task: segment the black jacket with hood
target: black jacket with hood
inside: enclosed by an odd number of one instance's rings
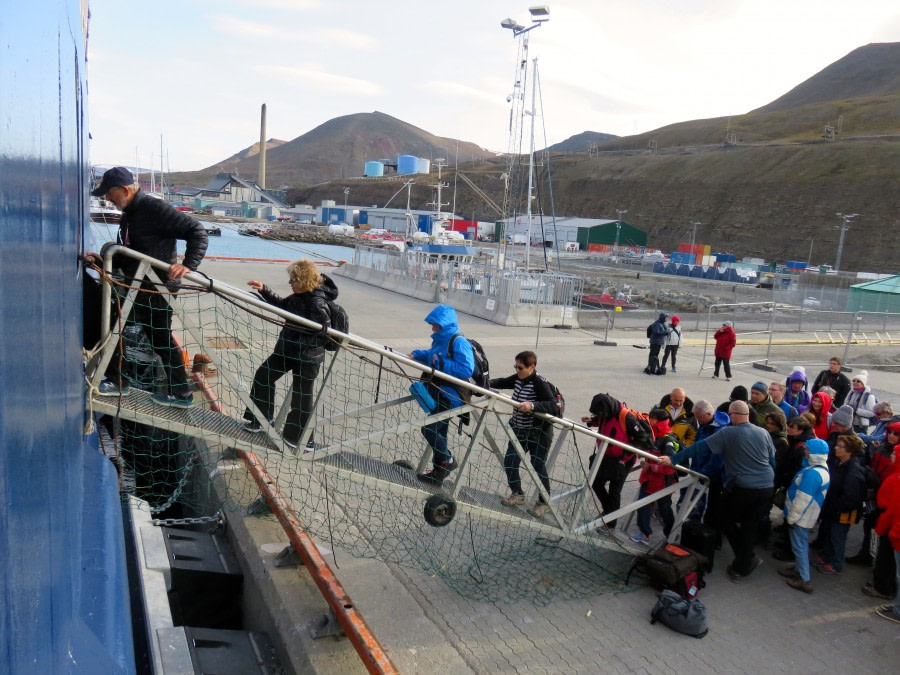
[[[335,301],[339,292],[333,280],[322,273],[323,283],[313,291],[302,293],[294,293],[282,299],[266,285],[259,293],[266,302],[291,313],[322,325],[325,330],[331,327],[330,315],[326,300]],[[328,338],[324,331],[314,331],[289,322],[282,328],[273,353],[306,361],[323,362],[325,353],[324,346]]]

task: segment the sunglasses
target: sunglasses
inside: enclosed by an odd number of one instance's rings
[[[528,369],[528,366],[526,366],[517,364],[513,368],[517,371],[526,370]]]

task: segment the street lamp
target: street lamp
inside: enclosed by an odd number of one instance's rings
[[[698,226],[702,224],[701,222],[697,221],[690,221],[689,224],[693,227],[692,231],[691,240],[691,253],[694,254],[694,248],[696,241],[696,231]]]
[[[615,259],[617,259],[621,228],[622,226],[622,215],[627,213],[629,211],[625,210],[616,209],[617,217],[616,230],[616,234],[613,254]]]
[[[349,188],[345,188],[343,189],[344,199],[344,219],[346,223],[347,217],[347,213],[348,197],[350,190]]]
[[[835,213],[838,217],[842,218],[842,223],[840,227],[840,234],[835,265],[834,268],[835,272],[839,272],[845,234],[849,226],[850,221],[860,214],[851,214]]]

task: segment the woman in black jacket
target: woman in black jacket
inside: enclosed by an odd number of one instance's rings
[[[850,526],[858,522],[865,494],[866,479],[864,471],[858,460],[864,451],[864,444],[857,435],[839,435],[835,445],[835,455],[838,463],[830,472],[830,482],[821,513],[822,520],[831,522],[829,538],[823,544],[821,559],[815,564],[819,571],[828,574],[839,574],[844,569],[846,540]]]
[[[493,389],[513,389],[512,399],[518,403],[510,421],[510,425],[523,451],[530,454],[531,463],[548,495],[550,490],[546,464],[547,455],[553,438],[553,427],[548,421],[534,416],[535,411],[557,416],[561,413],[556,398],[548,381],[536,372],[537,357],[533,351],[523,351],[515,356],[515,374],[505,378],[492,379],[489,386]],[[511,441],[507,448],[504,464],[510,490],[510,494],[500,500],[503,505],[511,507],[524,504],[525,498],[519,473],[521,458],[514,445]],[[527,513],[540,518],[550,510],[541,495]]]
[[[285,444],[292,449],[296,447],[313,411],[313,385],[324,357],[325,331],[331,324],[327,300],[336,300],[339,291],[332,280],[319,272],[311,260],[298,260],[288,266],[289,280],[293,294],[283,299],[258,280],[247,281],[248,285],[259,293],[266,302],[291,313],[319,324],[324,328],[321,332],[286,322],[279,336],[273,352],[256,372],[250,392],[250,397],[254,404],[271,424],[274,414],[274,394],[276,382],[290,370],[293,374],[291,406],[282,434]],[[247,421],[243,428],[252,432],[265,431],[249,407],[243,416]],[[306,447],[315,447],[311,433]]]

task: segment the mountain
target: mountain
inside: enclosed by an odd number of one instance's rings
[[[618,138],[617,136],[605,133],[589,131],[585,131],[568,138],[561,142],[548,147],[548,151],[575,152],[583,150],[588,150],[599,143]]]
[[[433,135],[419,128],[378,111],[370,113],[358,113],[335,118],[292,140],[267,151],[267,184],[310,185],[336,179],[363,176],[365,161],[388,159],[393,161],[400,155],[412,155],[432,160],[443,158],[453,165],[458,153],[460,161],[483,158],[491,153],[476,144]],[[182,173],[172,176],[177,184],[201,186],[219,171],[232,171],[255,180],[258,172],[258,158],[236,156],[196,172]]]
[[[697,242],[709,244],[716,250],[780,260],[805,260],[813,245],[813,262],[834,262],[839,237],[840,213],[860,213],[846,234],[842,268],[896,273],[896,251],[900,246],[900,191],[896,188],[900,154],[900,43],[868,45],[855,50],[770,103],[743,115],[686,121],[642,134],[605,140],[580,144],[579,137],[596,138],[588,131],[553,147],[550,166],[539,166],[535,194],[546,223],[551,217],[550,195],[557,215],[614,218],[616,209],[628,209],[628,222],[649,232],[650,245],[667,251],[690,238],[690,222],[698,220]],[[378,112],[337,118],[269,152],[270,184],[291,183],[288,202],[318,205],[323,198],[342,202],[346,180],[322,181],[342,176],[360,176],[364,161],[405,154],[455,159],[455,140],[441,138]],[[506,159],[489,154],[474,144],[460,142],[459,169],[498,204],[503,204]],[[459,215],[492,222],[498,216],[447,167],[441,179],[458,187],[453,202]],[[350,198],[354,204],[385,204],[396,194],[396,183],[376,180],[353,180]],[[429,184],[436,183],[434,175],[420,177],[411,189],[412,208],[427,209],[434,196]],[[256,160],[244,159],[238,165],[247,176],[256,177]],[[823,140],[825,125],[839,126],[840,131],[831,142]],[[520,172],[514,172],[509,184],[522,184]],[[544,178],[552,167],[552,192]],[[193,174],[188,185],[203,185]],[[581,150],[560,148],[570,143]],[[657,152],[647,150],[653,140]]]
[[[242,160],[249,158],[256,158],[256,162],[258,167],[258,157],[260,150],[260,143],[258,142],[238,152],[216,165],[216,168],[221,171],[229,170],[230,167],[237,167]],[[272,138],[266,141],[267,161],[269,154],[273,149],[285,144],[286,141]]]
[[[888,96],[900,92],[900,70],[896,67],[900,62],[900,43],[874,43],[857,49],[824,69],[774,101],[751,112],[757,113],[778,111],[836,100],[838,94],[841,99]]]

